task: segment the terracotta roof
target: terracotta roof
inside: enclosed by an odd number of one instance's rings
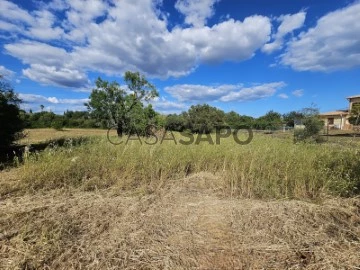
[[[355,96],[351,96],[347,97],[347,99],[360,98],[360,95],[353,95]]]
[[[334,111],[323,113],[321,113],[320,116],[334,116],[347,115],[349,114],[348,110],[336,110],[338,111]]]

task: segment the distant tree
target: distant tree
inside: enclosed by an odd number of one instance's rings
[[[229,111],[231,112],[226,113],[224,117],[224,122],[225,120],[226,124],[232,128],[238,128],[238,127],[240,124],[241,120],[241,116],[237,113],[233,111]]]
[[[267,129],[274,130],[278,128],[282,125],[282,118],[281,114],[272,110],[268,112],[265,115],[260,117],[255,120],[254,127],[257,129],[263,130]]]
[[[109,127],[117,125],[117,134],[120,135],[124,132],[129,133],[135,131],[133,129],[136,122],[135,119],[141,120],[142,114],[141,112],[144,108],[142,102],[151,100],[159,95],[155,87],[142,75],[138,72],[133,72],[127,71],[124,76],[124,80],[127,84],[128,91],[121,89],[119,84],[115,82],[110,83],[100,78],[96,81],[96,87],[91,93],[89,102],[85,103],[91,115]]]
[[[207,104],[201,105],[195,105],[191,106],[187,113],[186,118],[186,125],[192,132],[197,133],[211,133],[217,126],[221,126],[225,124],[225,113],[221,110],[211,106]]]
[[[168,114],[165,120],[165,127],[167,130],[176,131],[180,132],[185,130],[186,128],[186,121],[184,115],[184,114],[179,115],[175,114]]]
[[[166,117],[167,119],[166,115],[160,114],[161,113],[156,113],[155,120],[156,127],[157,125],[160,128],[166,128],[166,120],[167,122]]]
[[[291,111],[291,112],[284,114],[282,116],[284,124],[289,127],[294,127],[295,125],[295,121],[298,119],[302,119],[303,117],[302,113],[300,112],[295,111]]]
[[[40,105],[41,113],[44,109],[44,105]]]
[[[63,130],[64,126],[64,117],[60,115],[56,115],[51,124],[52,125],[50,126],[56,130],[60,131]]]
[[[224,119],[225,123],[232,128],[236,129],[243,128],[251,128],[253,124],[253,118],[249,116],[241,115],[233,111],[229,111],[231,112],[226,113]]]
[[[21,102],[17,95],[8,81],[7,82],[1,74],[0,77],[0,127],[0,147],[7,147],[13,143],[21,132],[24,126],[24,124],[20,114],[19,106]]]

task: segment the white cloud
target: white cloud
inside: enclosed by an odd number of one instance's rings
[[[262,49],[263,52],[268,53],[268,54],[280,49],[283,47],[284,37],[295,30],[301,28],[304,24],[306,16],[306,12],[302,11],[294,15],[289,14],[280,16],[277,20],[281,22],[280,26],[278,27],[277,32],[274,36],[274,40],[270,43],[265,44]]]
[[[8,79],[8,80],[13,78],[15,74],[15,72],[1,65],[0,66],[0,75],[4,76],[4,78]]]
[[[22,32],[23,30],[24,29],[18,26],[18,25],[1,20],[0,21],[0,30],[10,32]]]
[[[43,10],[39,11],[34,11],[34,22],[28,31],[24,32],[25,35],[29,37],[35,37],[36,39],[43,40],[50,40],[61,39],[62,35],[64,34],[64,30],[62,29],[58,26],[53,26],[56,22],[56,16],[49,11],[47,10]]]
[[[42,83],[77,87],[86,82],[86,72],[99,72],[117,76],[128,70],[137,70],[151,77],[166,78],[170,76],[177,77],[189,74],[200,64],[227,61],[242,61],[250,58],[270,39],[271,25],[269,18],[262,16],[253,16],[245,18],[243,22],[231,19],[221,22],[210,27],[191,20],[196,26],[185,28],[178,26],[170,30],[167,21],[155,5],[161,1],[146,0],[118,1],[113,2],[97,0],[58,0],[52,4],[46,4],[40,5],[40,9],[29,13],[16,6],[16,16],[6,16],[7,24],[2,27],[3,31],[8,31],[17,25],[14,21],[23,18],[18,27],[22,37],[4,46],[5,52],[19,59],[28,66],[24,70],[24,75],[31,79]],[[192,8],[197,15],[196,19],[205,22],[211,15],[213,11],[199,9],[203,4],[200,0],[198,4],[190,3],[186,14],[190,15]],[[211,0],[205,5],[212,10],[215,1]],[[177,7],[184,6],[186,2],[180,1]],[[67,75],[72,83],[62,78]]]
[[[234,61],[242,61],[251,58],[257,49],[261,48],[269,39],[271,28],[270,20],[266,17],[260,16],[252,16],[247,18],[242,22],[230,19],[221,23],[217,24],[212,27],[177,29],[173,32],[177,40],[185,42],[185,45],[189,46],[195,50],[197,59],[201,62],[209,63],[225,61],[225,60]]]
[[[276,37],[282,37],[291,32],[302,27],[305,21],[306,16],[306,12],[302,11],[301,12],[294,14],[289,14],[280,16],[278,19],[281,23],[276,34]]]
[[[4,47],[7,53],[22,60],[23,64],[41,64],[51,66],[62,66],[67,64],[70,59],[69,55],[65,49],[57,47],[52,46],[45,43],[36,42],[36,41],[23,40],[16,43],[6,44]]]
[[[278,95],[278,97],[284,99],[288,99],[289,97],[287,94],[283,93],[282,93]]]
[[[60,86],[76,88],[81,88],[86,87],[89,83],[87,76],[83,73],[79,71],[66,68],[60,68],[53,66],[48,66],[40,64],[33,64],[27,69],[23,69],[23,74],[30,79],[34,81],[37,81],[43,84]]]
[[[302,33],[296,38],[289,43],[286,51],[282,56],[280,61],[283,65],[287,65],[298,71],[317,71],[328,72],[352,68],[360,65],[360,22],[359,18],[360,10],[360,2],[356,1],[355,3],[342,9],[337,10],[322,17],[318,20],[316,26]]]
[[[220,85],[216,86],[196,85],[191,85],[187,84],[181,85],[176,85],[165,88],[165,91],[172,95],[175,98],[180,101],[199,101],[203,102],[210,101],[224,101],[222,102],[238,101],[257,100],[272,96],[276,93],[276,91],[286,85],[284,82],[276,82],[272,83],[259,84],[249,87],[245,87],[241,84],[235,85]]]
[[[240,90],[231,92],[225,96],[223,96],[220,100],[225,102],[234,101],[242,101],[255,100],[262,99],[273,96],[277,91],[277,90],[282,88],[286,86],[287,85],[283,82],[276,82],[272,83],[268,83],[245,88],[241,88]]]
[[[2,0],[0,3],[1,7],[0,18],[17,22],[31,24],[34,22],[34,18],[29,14],[29,12],[21,8],[17,5],[16,4],[6,0]]]
[[[83,104],[89,101],[89,98],[79,99],[60,99],[56,97],[46,97],[42,95],[19,93],[19,97],[23,102],[21,105],[22,108],[27,110],[31,109],[34,111],[40,111],[40,105],[44,105],[46,111],[52,111],[57,113],[61,113],[67,110],[75,110],[82,111],[87,109]]]
[[[201,27],[205,25],[207,19],[213,16],[214,12],[214,5],[215,3],[221,1],[219,0],[177,0],[175,4],[175,8],[181,13],[185,16],[185,23],[192,25],[196,27]]]
[[[304,93],[305,92],[301,89],[297,90],[296,90],[292,92],[293,95],[297,97],[302,97]]]
[[[241,85],[227,85],[213,86],[199,85],[183,84],[181,85],[176,85],[165,88],[165,91],[170,94],[175,98],[180,101],[204,101],[206,100],[210,101],[217,100],[234,90],[241,88]]]
[[[150,102],[153,106],[155,110],[159,112],[164,114],[179,113],[183,111],[187,110],[188,106],[187,104],[171,101],[170,101],[163,97],[159,97],[161,98],[156,98]]]
[[[89,81],[86,74],[82,70],[75,66],[70,55],[66,50],[43,43],[32,41],[28,41],[24,40],[14,44],[8,44],[4,46],[8,53],[9,54],[18,58],[22,59],[24,64],[30,64],[29,68],[23,69],[23,75],[34,81],[39,82],[43,84],[79,88],[88,87]]]

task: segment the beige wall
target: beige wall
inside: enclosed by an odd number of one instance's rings
[[[321,116],[321,118],[324,122],[324,125],[327,126],[335,127],[341,129],[343,129],[346,124],[348,124],[348,122],[345,116],[341,117],[342,116]],[[334,118],[334,123],[331,125],[329,125],[329,118]]]

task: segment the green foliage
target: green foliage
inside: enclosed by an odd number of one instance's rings
[[[222,126],[225,124],[224,120],[225,114],[222,110],[212,107],[207,104],[201,105],[195,105],[191,106],[187,113],[188,114],[184,114],[187,128],[188,127],[192,133],[203,133],[207,134],[212,132],[217,126]]]
[[[165,115],[161,115],[163,114],[156,113],[155,117],[154,121],[155,119],[155,125],[160,128],[166,128],[167,118],[167,116]]]
[[[100,78],[96,81],[96,87],[92,92],[90,96],[90,101],[84,105],[86,105],[92,117],[96,119],[101,125],[106,125],[106,127],[111,127],[116,125],[118,130],[118,134],[127,133],[132,133],[141,131],[144,126],[155,118],[156,114],[154,110],[150,107],[144,108],[143,101],[148,101],[159,95],[155,87],[142,75],[138,72],[131,72],[129,71],[125,73],[124,80],[130,93],[121,88],[117,82],[111,82],[105,81]]]
[[[286,125],[286,126],[290,127],[294,127],[295,125],[295,120],[304,118],[301,112],[293,111],[292,111],[288,113],[282,115],[283,121]]]
[[[89,112],[85,111],[68,111],[64,112],[64,115],[58,115],[52,112],[43,111],[43,112],[34,113],[30,112],[28,113],[22,112],[21,116],[25,124],[25,128],[54,128],[58,130],[65,128],[95,128],[99,127],[96,120],[90,118]]]
[[[280,128],[282,125],[282,118],[281,114],[272,110],[268,112],[263,116],[255,120],[254,127],[255,129],[264,130],[274,130]]]
[[[63,118],[64,118],[63,122],[63,126],[65,127],[74,128],[95,128],[101,126],[99,125],[98,125],[96,120],[91,118],[89,112],[85,111],[66,111],[64,114]]]
[[[234,129],[246,128],[250,128],[253,126],[254,118],[247,116],[241,116],[237,113],[233,111],[230,112],[225,114],[224,120],[227,125]]]
[[[64,121],[62,116],[56,116],[54,120],[52,122],[51,127],[55,129],[61,131],[59,130],[63,130],[64,125]]]
[[[171,114],[166,117],[166,122],[165,127],[167,130],[183,132],[186,128],[186,124],[185,119],[186,115],[184,114],[179,115],[175,114]]]
[[[16,139],[18,135],[22,130],[24,126],[23,120],[20,112],[19,105],[21,101],[15,93],[13,89],[9,83],[0,75],[0,127],[0,147],[7,147],[11,145]]]
[[[295,142],[302,141],[310,141],[321,142],[321,138],[319,136],[320,131],[322,130],[324,126],[324,122],[320,119],[319,115],[319,111],[317,108],[311,107],[309,108],[304,108],[301,113],[303,116],[302,122],[305,128],[303,129],[299,129],[295,130],[294,136],[295,138]]]
[[[355,125],[359,125],[360,123],[360,104],[357,103],[353,104],[353,105],[352,109],[350,113],[351,113],[351,115],[349,119],[350,124]]]

